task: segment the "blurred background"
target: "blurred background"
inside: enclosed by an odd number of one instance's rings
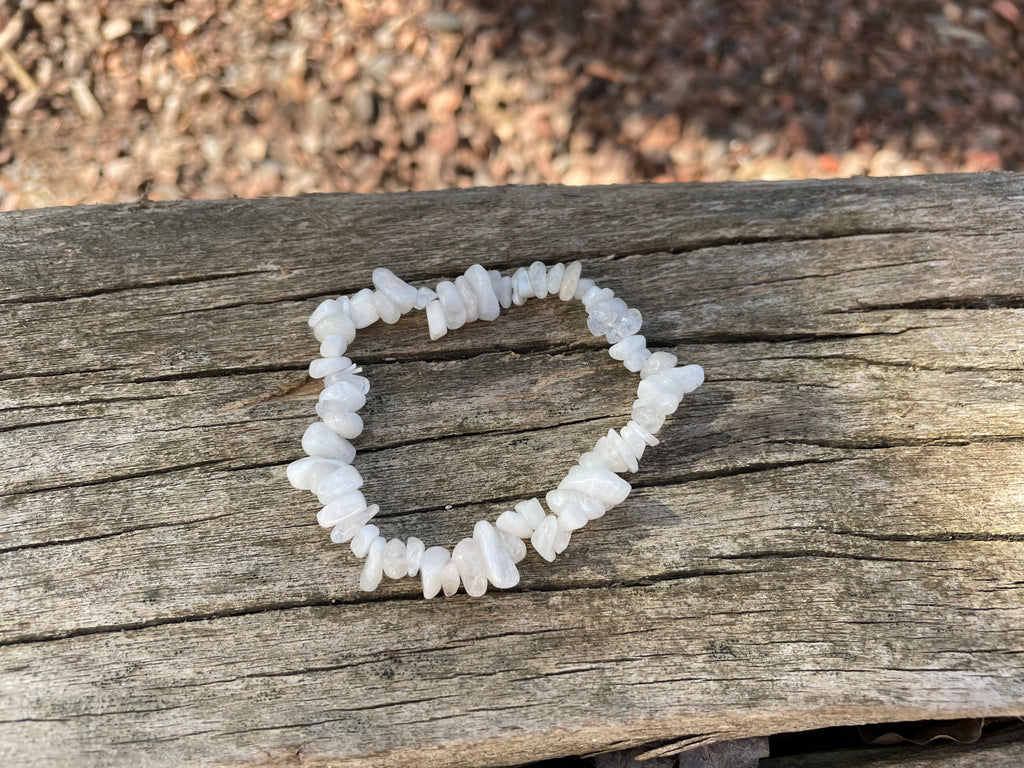
[[[742,180],[1023,169],[1024,137],[1021,130],[1024,38],[1024,2],[997,2],[695,0],[236,0],[28,0],[0,4],[0,210],[117,201],[302,194],[311,192],[416,190],[517,183],[607,184],[641,181]]]

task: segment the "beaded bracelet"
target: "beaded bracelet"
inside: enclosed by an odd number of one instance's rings
[[[365,591],[374,591],[385,574],[390,578],[421,576],[424,598],[455,594],[461,584],[468,595],[481,596],[489,584],[505,590],[519,583],[517,564],[527,555],[525,540],[549,563],[568,546],[571,534],[626,499],[632,486],[618,474],[636,471],[645,447],[659,444],[655,434],[683,398],[704,382],[703,369],[695,364],[676,368],[677,357],[664,351],[650,352],[640,331],[642,315],[608,290],[581,276],[581,262],[548,266],[538,261],[507,276],[475,264],[453,281],[440,281],[435,290],[406,283],[386,268],[376,268],[371,275],[374,288],[322,302],[308,318],[322,355],[309,365],[310,376],[325,380],[316,411],[321,420],[310,425],[301,438],[306,457],[289,464],[286,475],[294,488],[313,491],[323,506],[316,517],[335,543],[349,542],[355,556],[366,559],[358,585]],[[641,378],[629,423],[618,431],[610,429],[545,498],[550,514],[537,498],[520,501],[491,521],[477,521],[471,537],[463,538],[451,549],[426,545],[417,537],[385,539],[371,521],[379,511],[378,504],[368,504],[360,489],[364,481],[352,463],[356,452],[350,440],[362,433],[363,423],[359,413],[370,387],[360,368],[345,355],[357,332],[379,320],[392,324],[411,309],[425,310],[430,340],[435,340],[471,321],[497,319],[501,309],[554,294],[564,301],[580,298],[588,314],[588,330],[611,343],[609,354]]]

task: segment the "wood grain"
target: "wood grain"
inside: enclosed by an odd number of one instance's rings
[[[89,207],[3,214],[0,223],[0,763],[29,766],[212,765],[485,766],[685,739],[692,744],[842,724],[1024,714],[1024,225],[1024,176],[988,175],[761,184],[483,189],[455,192]],[[376,594],[358,592],[359,562],[315,525],[316,501],[284,481],[320,388],[303,371],[317,349],[304,320],[321,298],[360,289],[378,264],[423,284],[454,276],[476,261],[496,269],[579,258],[590,275],[643,311],[649,344],[705,366],[708,380],[663,428],[663,443],[647,452],[628,502],[584,529],[553,565],[532,554],[521,564],[522,584],[508,593],[423,601],[413,580],[385,582]],[[636,381],[587,333],[580,305],[547,300],[429,342],[422,314],[361,333],[351,351],[372,380],[358,462],[389,536],[414,534],[449,547],[482,518],[552,487],[586,446],[627,419]]]

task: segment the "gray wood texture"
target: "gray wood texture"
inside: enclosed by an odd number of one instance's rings
[[[1024,176],[990,174],[902,179],[584,188],[507,188],[392,195],[183,202],[16,212],[0,218],[0,764],[23,766],[485,766],[663,742],[669,752],[689,745],[841,724],[1024,713]],[[321,299],[369,286],[371,268],[385,265],[416,284],[454,277],[474,262],[506,271],[535,260],[572,260],[643,312],[649,344],[705,366],[708,383],[684,402],[643,460],[628,501],[582,531],[553,565],[530,553],[514,591],[424,601],[415,580],[387,581],[372,595],[357,590],[360,562],[315,525],[316,499],[289,488],[283,467],[296,457],[320,387],[304,372],[317,347],[304,320]],[[627,418],[636,382],[587,331],[580,305],[548,299],[428,341],[423,314],[361,332],[351,350],[372,381],[357,460],[387,534],[451,545],[479,519],[553,487],[584,449]]]

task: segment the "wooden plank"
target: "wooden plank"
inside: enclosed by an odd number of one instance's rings
[[[334,765],[497,765],[688,736],[694,743],[859,722],[1024,714],[1024,479],[1024,373],[1022,176],[990,175],[778,184],[511,189],[386,196],[331,196],[21,212],[0,217],[0,585],[0,762],[23,765],[329,764]],[[316,348],[303,321],[318,299],[367,285],[373,265],[431,284],[477,261],[504,269],[535,259],[583,259],[584,271],[642,310],[650,344],[706,366],[708,381],[664,427],[664,442],[646,454],[629,501],[585,529],[554,564],[524,560],[521,585],[510,593],[423,602],[413,580],[388,582],[370,596],[357,591],[358,562],[314,526],[315,501],[283,481],[318,392],[302,371]],[[453,544],[476,520],[553,486],[585,447],[627,418],[635,382],[586,331],[580,306],[548,300],[428,342],[422,315],[362,333],[351,350],[372,380],[358,462],[389,534]]]

